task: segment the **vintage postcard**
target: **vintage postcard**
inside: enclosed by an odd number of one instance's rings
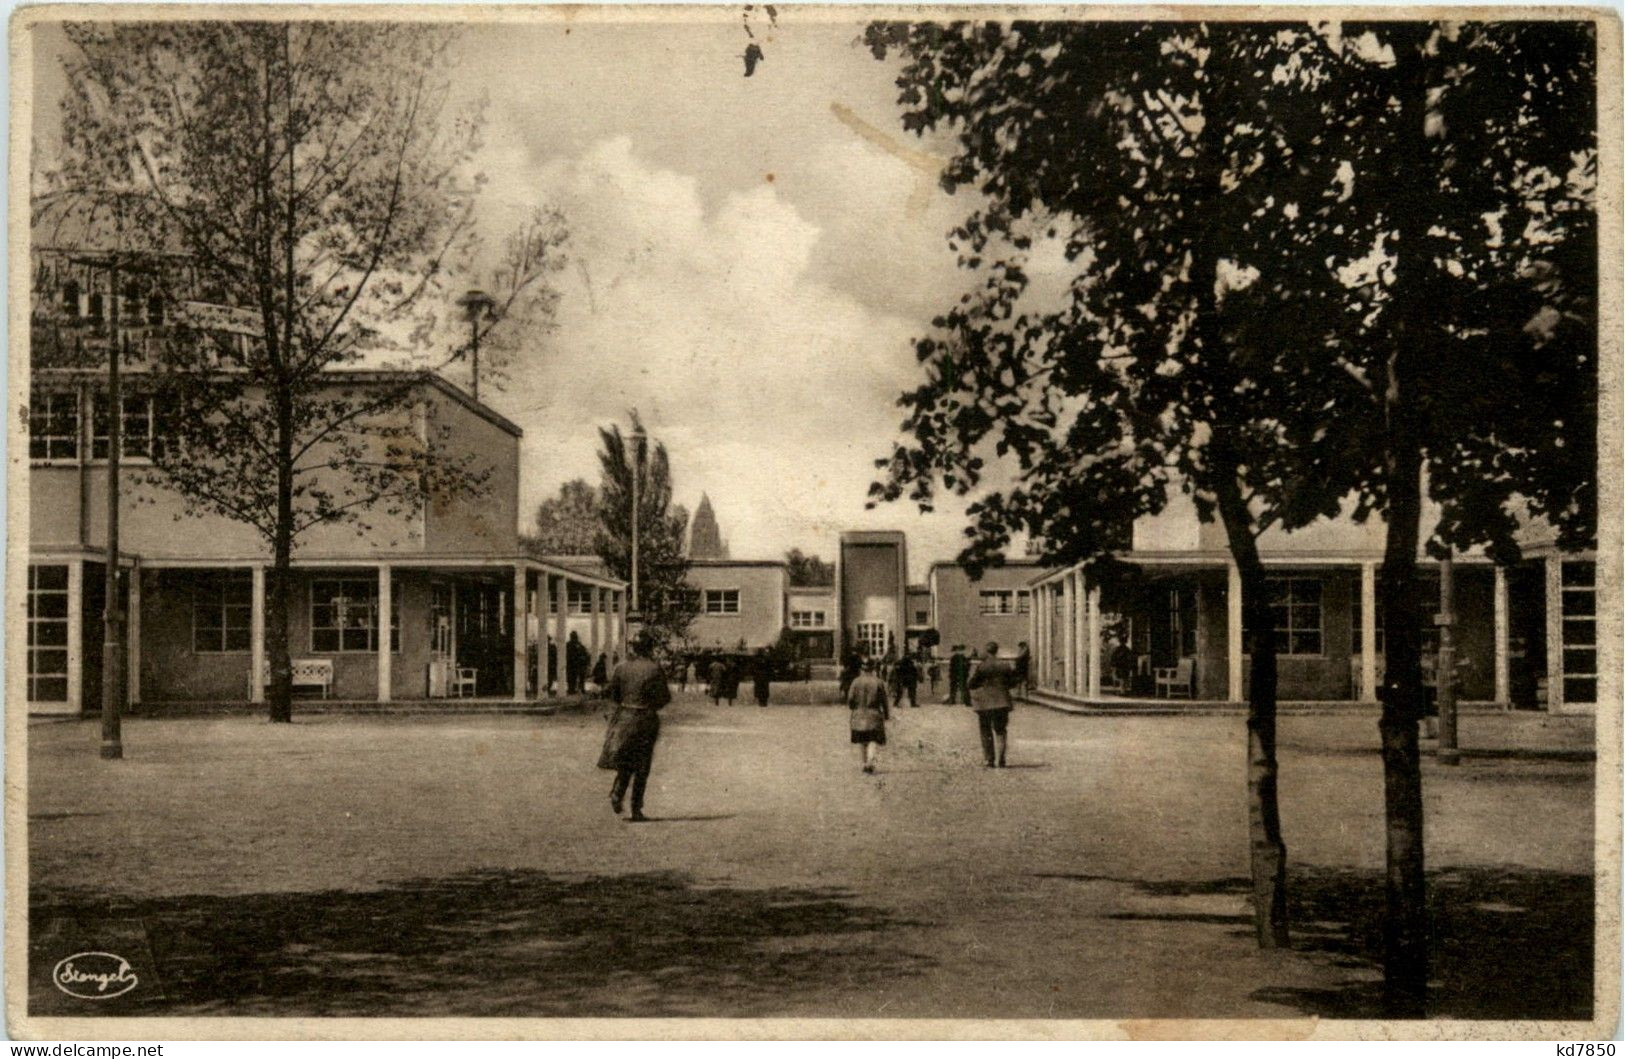
[[[1597,8],[800,7],[35,6],[12,16],[5,810],[7,1028],[25,1039],[812,1037],[1612,1038],[1620,1015],[1620,21]]]

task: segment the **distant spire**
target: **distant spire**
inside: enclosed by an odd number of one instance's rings
[[[719,559],[727,557],[727,550],[723,543],[713,508],[708,496],[702,492],[702,497],[692,517],[690,525],[688,555],[689,559]]]

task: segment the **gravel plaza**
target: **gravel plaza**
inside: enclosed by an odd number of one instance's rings
[[[1384,815],[1375,715],[1353,708],[1281,719],[1282,807],[1291,867],[1292,948],[1278,953],[1256,949],[1248,900],[1242,716],[1078,716],[1034,706],[1015,711],[1008,770],[983,769],[970,711],[933,704],[895,714],[877,776],[861,775],[842,709],[827,705],[713,706],[690,691],[669,708],[650,783],[647,825],[617,820],[608,805],[609,774],[593,767],[604,726],[602,714],[307,715],[284,727],[251,715],[128,721],[126,761],[100,761],[93,721],[37,721],[28,728],[28,851],[34,1012],[85,1014],[870,1017],[1370,1017],[1378,1013]],[[1463,716],[1459,768],[1424,760],[1436,1015],[1448,1018],[1586,1018],[1592,1013],[1594,724],[1590,718],[1483,712]],[[154,987],[90,1010],[43,989],[52,938],[121,929],[157,978]]]

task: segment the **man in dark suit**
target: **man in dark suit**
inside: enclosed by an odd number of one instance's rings
[[[906,654],[895,663],[892,671],[893,699],[894,708],[900,707],[904,696],[908,698],[909,706],[917,708],[917,689],[919,677],[918,665],[912,656]]]
[[[948,695],[947,704],[956,704],[970,705],[969,691],[970,661],[966,656],[964,646],[956,644],[953,648],[948,667]]]
[[[566,657],[567,693],[572,694],[584,693],[586,680],[591,662],[590,654],[585,645],[580,642],[578,633],[571,632],[566,647]]]
[[[991,641],[986,647],[987,655],[969,681],[969,687],[976,692],[972,706],[977,715],[980,735],[986,767],[1005,768],[1006,758],[1008,717],[1013,707],[1011,688],[1015,682],[1015,666],[1009,661],[998,657],[998,644]]]

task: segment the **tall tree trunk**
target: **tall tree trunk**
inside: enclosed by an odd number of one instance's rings
[[[288,723],[292,718],[292,683],[289,630],[293,593],[291,562],[293,520],[292,503],[292,466],[293,420],[290,396],[282,386],[276,396],[278,427],[277,510],[274,530],[267,645],[270,653],[271,678],[269,716],[271,722]]]
[[[1389,1016],[1418,1018],[1424,1012],[1428,959],[1422,790],[1418,728],[1423,714],[1420,613],[1415,575],[1421,501],[1421,457],[1411,430],[1392,428],[1386,460],[1388,509],[1385,551],[1381,575],[1386,629],[1385,674],[1381,691],[1382,707],[1379,725],[1384,776],[1386,852],[1386,917],[1384,927],[1384,1001]],[[1390,368],[1390,425],[1406,416],[1392,404],[1402,389],[1394,382]]]
[[[1277,649],[1267,580],[1254,535],[1253,519],[1242,496],[1234,462],[1216,445],[1215,488],[1220,515],[1241,580],[1243,617],[1252,634],[1252,662],[1248,689],[1247,752],[1248,821],[1255,927],[1258,945],[1265,949],[1286,947],[1289,942],[1286,865],[1287,853],[1280,826],[1276,742],[1278,676]]]
[[[1419,1017],[1424,1014],[1429,967],[1419,726],[1424,712],[1421,661],[1421,614],[1415,581],[1422,500],[1422,396],[1416,383],[1430,306],[1427,291],[1430,269],[1426,249],[1430,199],[1438,190],[1426,182],[1429,148],[1425,131],[1428,76],[1424,46],[1433,24],[1422,23],[1396,34],[1394,49],[1402,112],[1391,192],[1397,205],[1399,269],[1389,309],[1394,319],[1384,389],[1386,536],[1381,579],[1386,629],[1384,678],[1379,726],[1384,773],[1386,868],[1383,962],[1385,1011],[1390,1017]]]

